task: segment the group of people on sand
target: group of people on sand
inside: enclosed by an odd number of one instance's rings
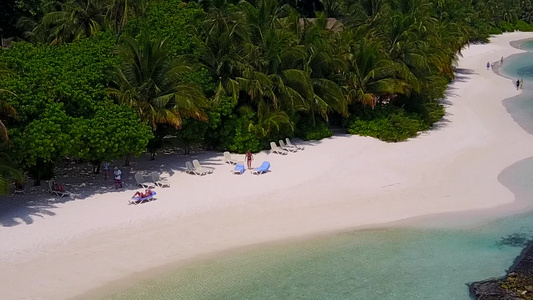
[[[118,167],[115,167],[113,172],[114,178],[115,187],[116,189],[121,188],[123,187],[121,177],[122,172],[121,171]],[[103,162],[102,167],[103,168],[104,180],[107,180],[110,174],[110,164],[107,162]]]
[[[524,85],[523,79],[517,79],[517,81],[515,83],[516,89],[523,89],[523,83]],[[493,65],[489,62],[487,62],[486,66],[488,71]],[[503,65],[504,60],[503,55],[500,60],[500,63]]]
[[[492,66],[493,68],[494,64],[494,63],[492,64],[489,62],[487,62],[486,66],[488,71]],[[504,59],[503,55],[500,60],[500,64],[503,65]]]

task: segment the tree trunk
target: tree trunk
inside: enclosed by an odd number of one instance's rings
[[[124,165],[125,167],[129,167],[130,165],[130,163],[131,153],[128,153],[126,157]]]

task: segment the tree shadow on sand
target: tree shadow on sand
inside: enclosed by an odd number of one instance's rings
[[[186,170],[185,162],[197,159],[204,166],[213,168],[226,165],[222,153],[213,151],[193,150],[185,156],[180,149],[165,149],[157,153],[156,160],[150,160],[150,154],[144,154],[137,158],[132,159],[128,167],[124,167],[124,160],[118,160],[110,163],[111,173],[106,181],[103,173],[96,174],[92,172],[92,166],[87,163],[78,163],[74,161],[66,160],[56,165],[53,180],[62,183],[67,191],[71,193],[71,197],[60,197],[49,194],[47,181],[42,181],[40,186],[26,186],[24,195],[0,196],[0,227],[11,227],[24,224],[29,225],[33,223],[36,218],[41,219],[54,216],[61,212],[59,204],[66,204],[73,201],[85,201],[96,195],[130,190],[132,195],[143,187],[138,186],[134,177],[138,171],[147,177],[150,173],[155,171],[160,173],[163,179],[172,177],[182,173]],[[118,167],[122,173],[123,188],[115,189],[113,174],[114,167]],[[309,146],[320,143],[320,141],[299,143],[300,145]],[[244,154],[233,154],[234,158],[244,160]]]
[[[25,199],[21,199],[24,197],[19,197],[19,199],[13,198],[0,201],[0,226],[5,227],[11,227],[22,224],[30,225],[34,222],[34,218],[43,218],[53,216],[56,214],[51,210],[57,207],[53,201],[41,200],[43,201],[29,201]]]

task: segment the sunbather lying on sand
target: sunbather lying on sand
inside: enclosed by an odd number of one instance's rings
[[[144,193],[142,192],[137,191],[132,198],[134,198],[138,196],[140,198],[145,198],[152,195],[152,191],[150,189],[146,189]]]

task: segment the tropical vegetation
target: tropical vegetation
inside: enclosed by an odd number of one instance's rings
[[[155,159],[155,153],[172,136],[187,153],[193,147],[242,152],[266,149],[270,141],[289,136],[318,140],[332,135],[332,128],[342,129],[352,134],[372,136],[390,142],[405,140],[427,130],[445,114],[440,102],[447,85],[454,77],[454,67],[461,50],[467,43],[485,42],[490,34],[516,30],[533,30],[533,5],[528,0],[320,0],[200,0],[187,2],[180,0],[5,0],[0,5],[0,33],[4,48],[0,52],[0,190],[5,191],[9,182],[19,179],[22,171],[38,182],[53,175],[54,164],[66,158],[89,162],[97,173],[103,160],[132,157],[148,150]]]

